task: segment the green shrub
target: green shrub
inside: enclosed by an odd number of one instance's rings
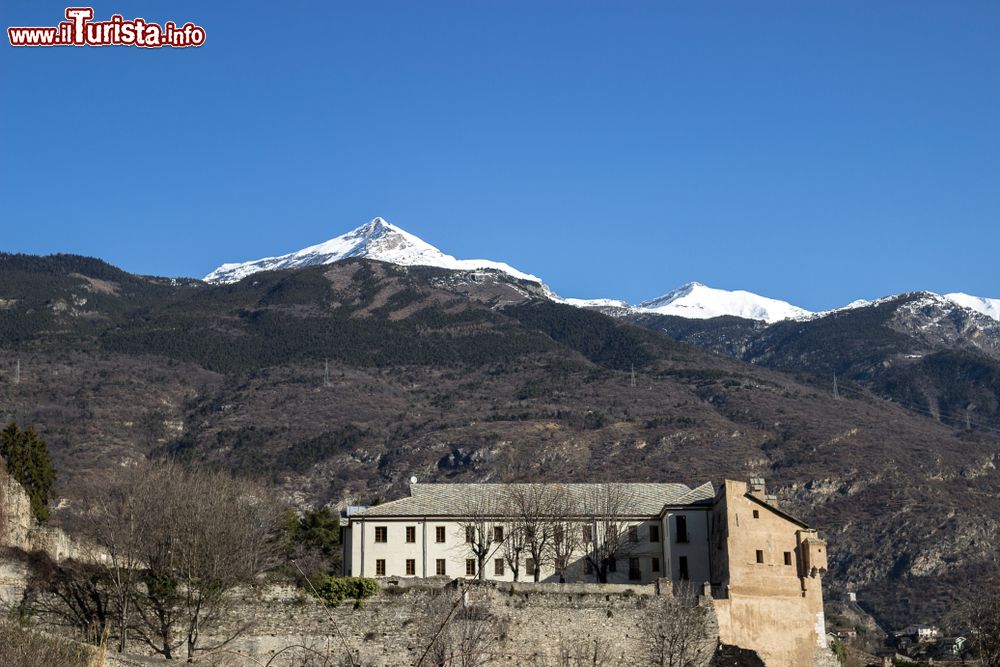
[[[284,537],[284,548],[286,560],[289,564],[288,572],[296,578],[303,577],[311,581],[320,582],[326,577],[340,574],[341,559],[339,518],[328,507],[315,510],[308,510],[298,517],[290,510],[286,511]]]
[[[322,578],[314,587],[316,595],[327,605],[335,606],[348,599],[356,600],[358,607],[363,600],[372,597],[378,593],[379,587],[375,580],[361,577],[327,577]]]
[[[839,664],[843,666],[847,664],[847,654],[846,647],[843,642],[837,639],[831,640],[830,648],[837,658]]]

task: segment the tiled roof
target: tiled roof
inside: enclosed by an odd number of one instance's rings
[[[715,490],[713,486],[709,481],[693,489],[683,496],[670,504],[679,505],[701,504],[713,501],[715,496]]]
[[[353,517],[388,517],[457,516],[468,512],[467,508],[481,506],[486,500],[503,498],[506,491],[542,486],[549,486],[565,489],[573,506],[580,508],[580,513],[584,512],[589,498],[606,486],[619,487],[624,498],[624,513],[630,516],[657,516],[666,505],[684,505],[697,503],[712,499],[715,493],[710,482],[692,490],[684,484],[670,483],[624,483],[611,485],[578,483],[562,484],[508,484],[426,483],[411,485],[411,496],[351,513]]]

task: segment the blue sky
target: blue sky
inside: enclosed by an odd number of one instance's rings
[[[693,279],[718,287],[747,289],[816,309],[905,290],[961,291],[1000,298],[1000,44],[1000,4],[994,1],[722,1],[462,1],[237,3],[172,1],[96,2],[97,19],[117,13],[158,22],[192,20],[208,30],[205,47],[185,50],[0,48],[0,250],[34,253],[71,252],[94,255],[138,273],[201,276],[221,263],[287,252],[337,235],[380,215],[456,256],[498,259],[543,277],[560,295],[644,300]],[[2,25],[56,25],[66,5],[45,0],[0,0]]]

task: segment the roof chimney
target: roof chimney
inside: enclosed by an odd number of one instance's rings
[[[766,488],[764,477],[752,477],[749,481],[749,494],[755,497],[762,501],[767,501]]]

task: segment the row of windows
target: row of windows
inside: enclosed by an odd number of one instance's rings
[[[416,559],[405,559],[405,574],[408,576],[416,576]],[[376,559],[375,564],[375,572],[376,576],[386,576],[386,563],[385,559]],[[446,575],[446,559],[437,559],[435,565],[436,575],[441,576]]]
[[[388,530],[387,526],[375,526],[375,543],[388,543]],[[416,526],[407,526],[405,529],[405,543],[416,543]],[[446,530],[444,526],[437,526],[435,529],[435,541],[438,543],[445,543]]]
[[[375,543],[388,543],[388,526],[375,526]],[[686,523],[683,517],[677,517],[678,533],[677,542],[687,542]],[[660,540],[660,529],[658,525],[649,525],[648,530],[649,542],[657,544]],[[406,526],[405,531],[405,543],[416,543],[416,526]],[[446,537],[446,526],[435,526],[435,543],[445,543]],[[593,526],[585,525],[581,527],[583,540],[587,542],[593,542]],[[504,526],[494,526],[493,531],[493,542],[504,542]],[[638,526],[629,526],[628,531],[628,541],[634,543],[639,542],[639,533]],[[466,527],[465,542],[470,543],[475,542],[475,527]],[[554,538],[555,542],[561,542],[563,537],[561,527],[556,527]]]
[[[629,578],[635,580],[641,579],[641,567],[639,558],[628,558],[628,570]],[[505,576],[507,563],[503,558],[494,559],[493,570],[495,576]],[[466,561],[466,576],[477,576],[477,560],[469,557]],[[435,559],[435,574],[444,577],[447,573],[446,559]],[[386,559],[375,559],[375,576],[386,576]],[[405,559],[405,576],[416,576],[416,559]],[[535,561],[529,557],[525,563],[525,576],[535,576]],[[660,572],[660,559],[654,556],[650,561],[650,570],[654,573]],[[687,578],[687,561],[686,557],[681,557],[681,578]],[[584,574],[593,574],[593,566],[589,559],[584,559]],[[617,572],[617,560],[613,559],[608,564],[608,572]]]
[[[786,550],[783,554],[783,561],[785,566],[791,566],[793,563],[793,553]],[[765,563],[764,556],[764,550],[756,550],[756,563],[761,564]]]

